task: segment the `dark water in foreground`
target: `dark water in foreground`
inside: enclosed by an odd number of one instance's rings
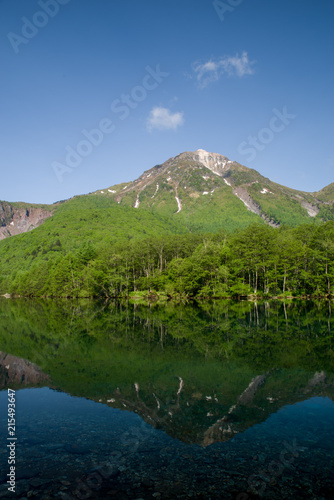
[[[77,499],[89,498],[146,499],[190,498],[215,499],[334,499],[334,360],[331,307],[328,302],[222,303],[201,306],[140,306],[102,305],[91,302],[0,300],[0,498]],[[16,391],[15,494],[8,491],[7,391],[8,387]]]

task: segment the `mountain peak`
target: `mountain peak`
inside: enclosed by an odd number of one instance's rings
[[[214,154],[216,153],[211,153],[203,149],[198,149],[194,152],[199,154],[210,155]]]
[[[222,156],[221,154],[209,152],[203,149],[198,149],[193,153],[197,153],[201,155],[220,156]]]
[[[202,149],[198,149],[193,153],[194,159],[202,164],[207,168],[217,175],[222,175],[222,171],[227,166],[225,165],[233,163],[226,157],[220,154],[207,152],[207,151]]]

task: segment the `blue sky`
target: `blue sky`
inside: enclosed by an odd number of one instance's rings
[[[0,0],[0,52],[2,75],[0,82],[0,155],[1,163],[0,200],[50,203],[137,178],[144,171],[184,151],[205,150],[222,154],[260,172],[274,181],[299,190],[315,191],[334,181],[333,100],[334,77],[333,44],[334,3],[330,0],[315,1],[303,0],[167,0]]]

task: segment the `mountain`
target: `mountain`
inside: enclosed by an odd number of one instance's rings
[[[0,252],[0,293],[29,296],[63,296],[70,297],[115,296],[154,290],[173,296],[184,293],[188,296],[243,296],[260,290],[264,293],[330,294],[333,281],[331,274],[333,223],[321,224],[321,220],[334,221],[334,190],[331,184],[318,193],[304,193],[274,183],[257,172],[219,155],[199,150],[181,154],[145,172],[136,180],[46,206],[2,202],[0,216],[1,231]],[[308,226],[299,228],[301,223],[309,223],[313,228],[311,239]],[[274,229],[283,224],[291,228]],[[320,283],[314,278],[321,275]]]
[[[208,152],[200,149],[194,152],[184,152],[146,171],[135,181],[112,186],[94,193],[113,198],[118,203],[125,206],[131,206],[137,209],[148,209],[154,212],[174,217],[192,230],[216,231],[223,227],[229,229],[244,227],[255,221],[260,219],[274,227],[284,224],[295,226],[311,220],[324,218],[334,220],[334,183],[317,193],[308,193],[291,189],[273,182],[263,176],[255,170],[246,167],[219,154]]]
[[[244,228],[257,221],[261,221],[275,227],[282,225],[294,226],[315,220],[334,220],[334,183],[315,193],[308,193],[291,189],[273,182],[263,176],[258,172],[229,159],[223,155],[212,153],[200,149],[194,152],[184,152],[146,171],[136,180],[108,187],[83,196],[75,197],[64,202],[51,205],[35,205],[23,203],[0,202],[0,240],[36,228],[60,210],[65,226],[68,209],[72,214],[72,205],[85,212],[87,208],[97,211],[93,218],[88,213],[78,219],[86,229],[95,227],[95,216],[104,219],[105,215],[99,210],[116,210],[115,205],[125,208],[122,219],[125,224],[132,228],[133,208],[142,214],[134,219],[144,217],[143,212],[149,212],[152,221],[162,217],[167,225],[183,227],[185,231],[193,231],[215,232],[221,229],[232,230],[238,228]],[[118,214],[112,224],[117,223]],[[98,201],[102,196],[105,201]]]

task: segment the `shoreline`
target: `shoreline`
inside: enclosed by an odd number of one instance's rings
[[[169,302],[201,302],[224,301],[233,301],[238,302],[245,301],[254,302],[270,300],[286,301],[297,300],[319,300],[334,301],[334,296],[326,294],[324,295],[313,295],[309,294],[305,295],[255,295],[257,294],[234,296],[209,296],[201,297],[181,295],[168,295],[164,292],[142,292],[138,293],[132,292],[133,294],[128,295],[108,296],[104,297],[98,296],[74,296],[69,295],[49,296],[22,295],[10,294],[1,294],[0,297],[7,299],[19,299],[17,298],[29,299],[78,300],[82,299],[86,300],[107,301],[112,300],[127,301],[137,303],[141,302],[150,304],[159,303],[161,304]]]

